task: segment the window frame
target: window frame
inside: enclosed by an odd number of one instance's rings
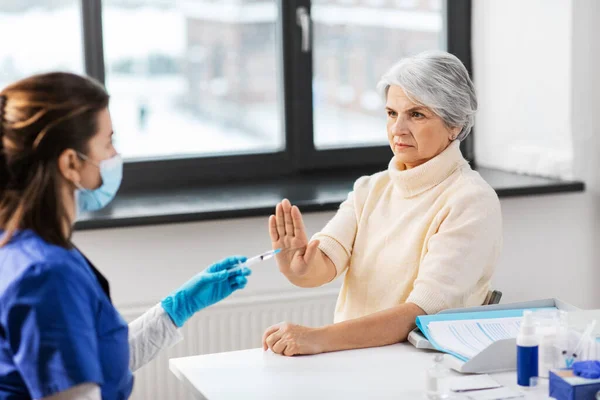
[[[157,159],[152,158],[127,161],[124,166],[124,177],[121,191],[129,193],[152,191],[165,191],[224,182],[275,178],[283,176],[293,176],[351,169],[373,170],[386,168],[392,153],[388,145],[317,150],[314,145],[312,94],[313,68],[312,51],[304,54],[301,50],[301,32],[296,20],[296,8],[305,7],[310,12],[311,0],[278,0],[277,43],[279,52],[278,71],[281,124],[284,131],[286,147],[282,152],[216,156],[168,157]],[[85,68],[88,75],[104,83],[105,75],[102,22],[102,0],[81,0],[81,9],[84,45]],[[471,42],[471,0],[446,0],[446,19],[445,32],[448,51],[456,55],[472,75]],[[461,145],[461,149],[468,160],[474,163],[473,132]]]

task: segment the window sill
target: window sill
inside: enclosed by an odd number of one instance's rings
[[[286,198],[300,207],[303,212],[327,211],[336,210],[352,188],[354,182],[362,173],[323,174],[282,179],[245,183],[216,185],[173,191],[169,193],[151,193],[120,194],[107,208],[95,213],[83,216],[76,224],[76,230],[84,230],[198,221],[259,216],[267,216],[273,213],[274,207],[281,199]],[[577,181],[563,181],[545,178],[520,175],[486,168],[479,168],[480,175],[497,191],[500,198],[574,192],[584,191],[584,183]]]

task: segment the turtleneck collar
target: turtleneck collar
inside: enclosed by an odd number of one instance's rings
[[[409,198],[418,195],[438,185],[448,177],[458,168],[468,163],[463,157],[460,148],[460,142],[455,140],[442,152],[438,155],[430,160],[416,167],[410,169],[406,169],[405,165],[398,165],[396,157],[393,157],[389,164],[388,169],[389,176],[396,188],[404,198]]]

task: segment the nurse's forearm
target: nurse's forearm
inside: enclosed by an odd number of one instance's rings
[[[41,400],[102,400],[100,387],[94,383],[85,383],[73,387],[67,390],[63,391],[51,396],[42,398]]]
[[[320,250],[317,251],[313,259],[310,263],[306,274],[302,275],[296,275],[290,270],[285,271],[281,270],[291,283],[300,287],[307,288],[318,287],[330,282],[336,277],[336,268],[332,261]]]
[[[417,316],[426,314],[421,308],[412,303],[407,303],[363,317],[334,324],[318,329],[323,352],[346,350],[362,348],[382,346],[401,342],[406,340],[411,330],[415,328],[415,320]]]
[[[181,340],[183,337],[178,329],[159,303],[147,311],[141,316],[129,324],[129,333],[130,369],[134,372],[156,357],[161,350],[172,346]]]

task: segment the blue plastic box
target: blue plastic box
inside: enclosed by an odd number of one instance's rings
[[[550,371],[549,380],[549,396],[559,400],[596,400],[596,393],[600,391],[600,379],[586,379],[574,375],[572,370],[556,370],[554,371]]]

